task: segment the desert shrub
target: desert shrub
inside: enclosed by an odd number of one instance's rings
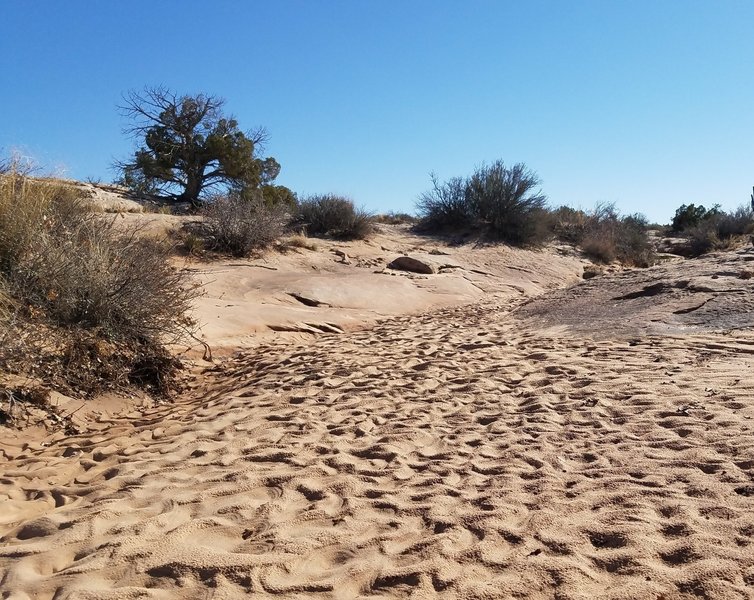
[[[163,241],[141,237],[137,230],[115,230],[113,219],[92,218],[84,219],[71,228],[59,223],[55,231],[39,236],[34,246],[26,252],[12,278],[25,300],[40,308],[58,324],[99,330],[107,339],[158,342],[166,338],[177,339],[191,322],[186,318],[193,295],[184,273],[174,268],[170,262],[171,247]]]
[[[548,224],[544,222],[547,218],[546,197],[535,189],[540,183],[539,178],[521,163],[508,169],[500,160],[487,167],[482,165],[467,181],[467,199],[474,213],[486,224],[494,235],[507,242],[519,245],[538,244],[548,238]]]
[[[539,245],[551,237],[550,215],[546,208],[546,196],[536,189],[540,183],[538,176],[521,163],[506,167],[502,161],[497,161],[488,166],[482,165],[468,178],[454,178],[442,184],[432,177],[433,188],[419,197],[417,208],[422,218],[421,227],[426,230],[437,231],[470,227],[484,231],[491,236],[516,245]]]
[[[199,293],[186,272],[175,269],[170,262],[170,249],[165,243],[141,237],[137,230],[114,226],[116,217],[107,218],[87,212],[75,188],[58,181],[30,178],[27,174],[11,169],[0,177],[0,275],[7,289],[6,295],[14,305],[10,343],[0,346],[0,367],[27,372],[37,368],[42,377],[89,386],[87,393],[102,379],[125,380],[138,360],[143,365],[153,359],[166,366],[164,343],[177,340],[190,332],[193,324],[188,314],[192,299]],[[169,374],[156,366],[164,383]]]
[[[583,240],[590,222],[590,217],[585,211],[566,206],[562,206],[552,211],[551,216],[553,231],[554,235],[562,241],[576,245],[580,244]]]
[[[12,323],[13,316],[17,310],[17,306],[7,284],[4,277],[0,276],[0,345],[8,334]]]
[[[317,250],[317,244],[312,240],[302,231],[291,236],[285,240],[285,247],[290,248],[298,248],[307,249],[313,251]]]
[[[677,233],[683,232],[687,230],[698,226],[704,220],[712,218],[720,213],[719,205],[716,205],[712,208],[708,210],[702,205],[684,204],[677,209],[671,223],[671,231]]]
[[[374,216],[374,221],[378,223],[391,225],[410,224],[416,224],[419,219],[415,216],[407,213],[395,212],[390,212]]]
[[[715,224],[710,221],[700,223],[694,227],[687,229],[685,233],[688,240],[688,253],[692,256],[699,256],[715,250],[723,249],[725,245],[718,236]]]
[[[749,206],[742,206],[731,212],[722,212],[715,215],[712,219],[716,226],[717,233],[720,238],[725,239],[745,235],[751,233],[754,225],[754,214]]]
[[[731,212],[718,211],[704,219],[695,226],[688,229],[684,232],[689,241],[689,253],[693,256],[698,256],[714,250],[722,250],[732,247],[740,237],[749,234],[754,230],[754,213],[750,207],[743,206]]]
[[[452,178],[441,184],[433,173],[431,177],[432,189],[420,195],[417,204],[417,210],[420,216],[419,229],[430,231],[439,231],[464,228],[472,225],[476,219],[466,194],[466,180],[460,177]]]
[[[319,236],[328,236],[338,239],[367,239],[373,232],[373,217],[367,212],[362,209],[356,208],[352,200],[339,196],[328,194],[326,195],[316,195],[305,198],[299,203],[297,215],[294,219],[294,225],[298,228],[304,230],[308,235]]]
[[[616,261],[629,265],[643,267],[651,265],[654,260],[654,253],[647,234],[649,224],[645,218],[640,214],[621,216],[613,205],[600,205],[588,214],[580,239],[577,243],[581,248],[585,255],[598,262],[605,263]]]
[[[195,231],[188,230],[185,234],[181,236],[181,241],[184,249],[189,255],[196,256],[203,254],[205,247],[204,237]]]
[[[240,257],[249,255],[255,250],[266,248],[282,236],[289,217],[287,209],[282,205],[269,206],[262,201],[246,198],[240,195],[217,196],[202,210],[205,221],[204,233],[207,244],[210,248]]]
[[[55,225],[54,221],[64,221],[68,224],[80,221],[86,211],[82,201],[82,193],[80,189],[54,180],[36,179],[29,176],[28,167],[12,158],[7,164],[6,171],[0,178],[0,271],[6,273],[12,271],[26,251],[33,246],[39,236],[45,231],[50,231]]]

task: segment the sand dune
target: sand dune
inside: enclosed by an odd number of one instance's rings
[[[533,300],[498,289],[461,305],[430,308],[419,314],[391,317],[366,328],[294,340],[271,337],[205,371],[176,402],[100,419],[85,433],[7,449],[0,480],[0,589],[6,598],[373,598],[721,598],[754,598],[754,334],[727,321],[681,322],[694,312],[676,313],[690,287],[672,287],[680,266],[609,276]],[[752,299],[749,280],[719,275],[725,270],[741,274],[750,255],[745,252],[684,263],[685,273],[721,284],[708,309]],[[647,303],[647,295],[614,300],[662,281],[670,296]]]

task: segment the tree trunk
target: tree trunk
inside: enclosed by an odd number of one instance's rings
[[[190,171],[186,173],[187,177],[186,187],[178,199],[179,201],[190,202],[193,208],[199,208],[201,204],[199,197],[202,187],[202,179],[201,174],[194,171]]]

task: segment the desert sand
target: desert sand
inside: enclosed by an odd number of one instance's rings
[[[584,261],[564,247],[535,252],[498,247],[446,246],[385,226],[373,242],[341,245],[331,242],[257,260],[190,264],[206,285],[207,296],[196,305],[204,338],[218,350],[213,364],[195,358],[185,390],[170,403],[127,403],[82,417],[80,435],[53,430],[0,445],[0,589],[5,599],[226,598],[332,598],[729,599],[754,597],[754,314],[753,251],[746,249],[634,271],[618,271],[581,282]],[[384,265],[404,252],[437,263],[438,274],[393,273]]]

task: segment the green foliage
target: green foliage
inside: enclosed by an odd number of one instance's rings
[[[348,240],[355,239],[366,239],[373,231],[373,217],[364,210],[356,208],[351,199],[329,194],[327,195],[316,195],[303,199],[298,206],[298,212],[294,220],[294,226],[304,230],[308,235],[319,236],[328,236],[338,239]]]
[[[439,183],[436,177],[432,176],[433,188],[420,196],[417,206],[421,219],[421,228],[430,231],[456,230],[468,227],[485,231],[490,235],[515,245],[538,245],[549,239],[550,231],[546,206],[546,196],[536,189],[540,183],[539,177],[522,163],[508,167],[500,160],[489,165],[480,167],[468,178],[453,178],[444,183]]]
[[[747,206],[742,206],[731,212],[716,210],[714,214],[710,214],[694,227],[690,227],[684,232],[689,241],[689,251],[692,256],[698,256],[714,250],[720,250],[728,248],[735,244],[736,240],[754,231],[754,208]]]
[[[677,209],[671,223],[671,230],[676,233],[683,232],[691,228],[697,227],[703,221],[714,217],[720,213],[720,208],[718,204],[708,210],[702,205],[684,204]]]
[[[135,152],[131,160],[120,162],[116,166],[120,174],[118,182],[141,194],[162,194],[180,202],[188,202],[197,208],[209,193],[232,187],[239,189],[255,189],[272,183],[279,173],[280,165],[272,158],[258,158],[257,153],[267,137],[263,130],[247,133],[241,131],[236,120],[223,114],[224,100],[203,94],[178,96],[166,88],[145,88],[143,93],[130,92],[125,98],[125,105],[121,107],[122,113],[136,123],[128,130],[143,144]]]
[[[296,210],[298,202],[296,194],[288,188],[284,186],[271,184],[265,184],[255,188],[244,187],[232,189],[229,195],[241,198],[251,202],[260,202],[271,208],[278,206],[288,210],[293,214]]]

